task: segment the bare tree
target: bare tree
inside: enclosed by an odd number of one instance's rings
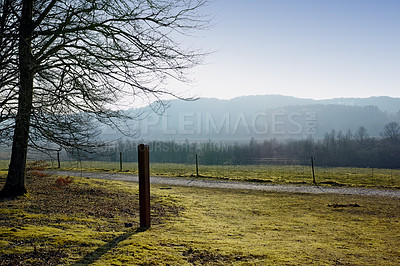
[[[0,11],[1,9],[0,18],[0,122],[2,126],[0,129],[0,137],[3,137],[3,132],[11,129],[11,124],[5,125],[7,120],[13,117],[13,110],[11,110],[11,106],[17,104],[17,94],[18,76],[17,57],[18,53],[17,24],[17,20],[13,13],[18,11],[16,5],[9,0],[0,1]]]
[[[400,139],[400,125],[396,122],[390,122],[384,126],[384,131],[382,134],[383,137],[389,140],[393,143],[399,143]]]
[[[25,169],[28,143],[40,146],[39,140],[48,140],[62,147],[82,147],[89,145],[88,139],[94,134],[87,125],[94,121],[115,125],[117,120],[127,118],[121,112],[111,110],[111,106],[128,97],[157,98],[166,94],[179,97],[174,91],[164,88],[165,81],[171,78],[186,82],[186,70],[198,64],[203,55],[200,51],[185,48],[178,42],[181,36],[186,36],[194,30],[205,28],[208,24],[206,17],[200,15],[198,10],[205,5],[205,0],[32,0],[5,0],[1,2],[0,33],[1,64],[0,81],[0,131],[3,136],[12,136],[12,154],[6,183],[2,191],[2,196],[17,196],[25,193]]]
[[[358,143],[362,144],[366,142],[366,141],[369,137],[369,135],[365,127],[364,126],[360,126],[355,133],[354,136]]]

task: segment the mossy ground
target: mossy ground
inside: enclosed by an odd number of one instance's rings
[[[127,185],[116,182],[75,177],[68,177],[73,183],[63,183],[57,181],[67,178],[54,176],[27,177],[27,188],[30,194],[14,199],[4,199],[0,201],[0,248],[1,252],[0,265],[16,265],[21,261],[25,262],[21,265],[31,264],[43,265],[63,263],[67,264],[82,257],[100,246],[106,245],[117,237],[137,229],[139,217],[138,198],[138,185],[131,182]],[[163,198],[152,196],[152,213],[154,226],[158,224],[164,219],[172,215],[176,216],[180,207],[176,206],[170,200],[163,204]],[[5,174],[0,179],[0,184],[4,184]]]
[[[152,227],[146,231],[138,231],[138,184],[128,182],[101,180],[73,177],[73,182],[63,187],[55,187],[56,176],[27,180],[29,194],[25,197],[0,202],[0,251],[0,264],[16,265],[16,263],[44,265],[54,264],[97,265],[242,265],[302,265],[307,264],[330,265],[340,264],[371,265],[400,265],[400,200],[392,198],[334,195],[318,195],[185,187],[168,187],[157,185],[152,186]]]

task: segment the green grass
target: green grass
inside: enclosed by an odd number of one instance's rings
[[[68,188],[53,189],[55,177],[44,177],[40,179],[28,179],[29,195],[13,201],[0,201],[0,248],[3,252],[2,258],[16,258],[27,263],[48,262],[52,259],[61,264],[122,265],[300,265],[310,264],[325,265],[340,264],[363,265],[398,265],[400,261],[400,200],[391,198],[337,195],[319,195],[202,188],[153,185],[151,189],[153,225],[149,230],[142,232],[136,230],[138,225],[137,204],[138,185],[135,183],[74,177]],[[133,223],[132,229],[123,225],[128,222]]]
[[[323,196],[292,194],[267,193],[247,191],[227,191],[215,189],[173,188],[166,195],[179,198],[185,209],[182,217],[171,221],[161,228],[157,228],[122,243],[114,254],[139,254],[139,258],[146,257],[146,263],[156,263],[161,253],[166,263],[182,264],[189,259],[199,265],[208,262],[214,264],[280,264],[291,265],[348,263],[353,264],[398,264],[400,253],[397,248],[400,243],[400,233],[398,215],[398,202],[391,202],[386,199],[339,196]],[[142,263],[139,260],[124,258],[131,264]],[[99,265],[115,257],[110,254]],[[338,202],[343,206],[362,206],[334,208]],[[397,218],[392,217],[395,212]]]
[[[225,165],[223,166],[201,166],[200,171],[201,176],[234,181],[266,182],[281,183],[308,184],[312,184],[312,174],[311,167],[306,166],[294,165]],[[394,188],[400,188],[400,170],[385,169],[352,168],[336,167],[332,168],[324,167],[316,167],[315,170],[316,181],[321,184],[332,185],[359,186],[368,186]],[[159,175],[183,177],[193,176],[194,172],[194,167],[189,165],[167,164],[153,164],[151,168],[152,174]]]
[[[272,183],[283,184],[313,184],[311,166],[289,165],[199,165],[199,173],[202,178],[209,178],[223,180]],[[317,183],[321,185],[334,186],[346,186],[369,187],[400,189],[400,169],[348,168],[350,167],[321,167],[315,166],[315,174]],[[193,178],[196,174],[195,165],[162,163],[152,163],[150,166],[151,175],[172,177]],[[114,162],[85,161],[81,162],[61,162],[62,170],[74,170],[108,172],[118,172],[120,168],[119,162]],[[127,173],[138,174],[137,163],[124,163],[122,172]],[[7,161],[0,161],[0,168],[6,169]],[[56,162],[48,162],[50,167],[55,168]]]
[[[0,200],[0,265],[14,265],[18,262],[23,261],[27,264],[46,265],[50,263],[54,265],[58,263],[66,264],[80,259],[85,255],[102,246],[106,246],[117,237],[127,233],[131,227],[136,229],[138,225],[138,185],[133,183],[126,184],[107,180],[101,180],[72,177],[73,182],[69,184],[61,184],[57,182],[58,176],[44,177],[28,177],[26,183],[29,192],[26,196],[11,200]],[[154,195],[151,200],[152,206],[153,223],[156,226],[171,215],[175,215],[179,210],[171,199],[164,199]],[[4,183],[5,175],[1,175],[0,180],[0,186]]]

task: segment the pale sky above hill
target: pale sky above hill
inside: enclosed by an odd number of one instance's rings
[[[190,93],[202,97],[212,97],[227,99],[243,95],[278,94],[307,98],[321,99],[341,97],[400,96],[400,1],[395,0],[231,0],[212,0],[204,11],[215,14],[212,29],[198,33],[194,41],[196,46],[216,52],[206,58],[205,64],[192,70],[192,77],[198,81],[189,87]]]

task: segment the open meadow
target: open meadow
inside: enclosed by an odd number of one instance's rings
[[[278,193],[254,191],[155,185],[151,186],[152,227],[145,231],[139,230],[138,187],[137,183],[84,178],[84,172],[82,177],[39,176],[34,174],[27,179],[29,194],[16,200],[4,200],[0,202],[0,235],[1,265],[15,265],[22,260],[25,264],[120,265],[283,265],[302,265],[306,264],[331,265],[343,264],[364,265],[398,265],[400,261],[400,201],[396,198],[319,194]],[[176,171],[175,176],[186,175],[182,172]],[[1,180],[3,184],[6,172],[3,171]]]
[[[258,182],[284,184],[313,184],[312,172],[311,166],[293,165],[199,165],[199,172],[200,178],[207,178],[223,180],[236,181]],[[318,164],[315,168],[315,175],[316,181],[319,185],[336,186],[345,186],[368,187],[400,189],[400,169],[355,168],[345,167],[319,167]],[[131,162],[123,162],[121,171],[119,162],[85,161],[62,161],[60,170],[96,171],[101,172],[120,172],[131,174],[138,174],[138,169],[137,163]],[[185,164],[161,163],[150,163],[150,175],[173,177],[191,178],[196,176],[196,169],[195,165]],[[54,161],[47,161],[49,167],[55,169],[58,163]],[[7,161],[0,161],[0,169],[6,169]]]

